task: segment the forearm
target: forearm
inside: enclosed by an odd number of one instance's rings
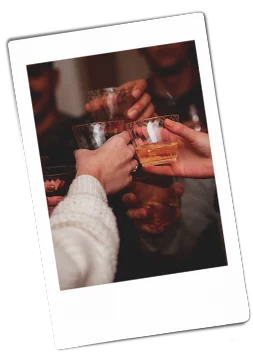
[[[94,178],[90,176],[84,175],[74,179],[67,196],[54,210],[50,219],[56,259],[57,267],[61,289],[67,289],[112,282],[116,271],[118,249],[119,245],[119,239],[115,216],[108,205],[106,195],[100,183]]]

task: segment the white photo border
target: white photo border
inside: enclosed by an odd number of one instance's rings
[[[230,187],[214,85],[204,17],[202,13],[191,14],[78,31],[10,41],[8,45],[21,130],[34,208],[53,331],[56,348],[61,349],[123,339],[244,322],[249,319],[249,311]],[[215,173],[228,265],[223,267],[97,286],[64,291],[60,292],[51,232],[47,208],[33,113],[27,74],[25,65],[73,58],[185,41],[195,40],[213,158]]]

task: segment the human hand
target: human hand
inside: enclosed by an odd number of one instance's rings
[[[173,162],[169,165],[146,167],[142,169],[145,171],[153,174],[183,177],[204,178],[209,178],[214,176],[214,172],[209,138],[208,134],[201,132],[197,132],[190,128],[172,120],[166,119],[163,126],[170,132],[179,136],[178,145],[178,152],[177,161]]]
[[[45,190],[47,194],[51,192],[54,192],[63,187],[65,183],[63,180],[57,179],[56,181],[52,180],[46,180],[44,183]],[[53,210],[58,204],[58,203],[64,199],[64,197],[62,196],[47,196],[46,198],[47,202],[48,210],[50,216]]]
[[[130,135],[125,131],[114,136],[106,141],[101,147],[96,150],[90,150],[80,149],[75,152],[77,176],[84,175],[84,174],[93,176],[100,182],[107,194],[113,194],[127,186],[132,180],[131,174],[138,165],[137,161],[132,159],[135,153],[134,145],[127,145],[130,141]]]
[[[149,94],[145,91],[147,87],[147,83],[146,80],[141,79],[137,79],[137,80],[127,82],[121,86],[120,85],[120,89],[126,88],[131,89],[131,95],[135,98],[135,102],[128,111],[126,117],[131,120],[143,120],[151,117],[154,116],[154,106],[151,102],[151,98]]]
[[[161,233],[164,231],[165,227],[162,225],[151,226],[151,225],[148,219],[149,216],[147,208],[142,207],[142,203],[138,197],[135,192],[129,192],[123,195],[122,200],[125,205],[128,209],[127,211],[127,215],[134,223],[137,229],[143,232],[148,233]],[[166,191],[166,197],[169,199],[175,199],[175,197],[182,197],[184,190],[183,184],[179,183],[175,183],[170,186]],[[165,194],[165,190],[163,188],[162,193]],[[145,184],[142,184],[143,187],[146,188]],[[148,186],[149,188],[154,186]],[[156,190],[152,191],[156,193]]]
[[[127,82],[119,87],[115,93],[104,93],[101,97],[95,98],[91,101],[85,105],[85,109],[88,113],[92,113],[98,116],[100,120],[103,118],[110,119],[110,115],[115,118],[115,117],[124,117],[131,120],[142,120],[154,116],[154,107],[151,102],[151,98],[149,94],[145,92],[147,85],[146,81],[142,79]],[[127,108],[127,111],[124,110]]]

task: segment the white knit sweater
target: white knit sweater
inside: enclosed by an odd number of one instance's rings
[[[53,212],[50,219],[60,288],[62,290],[107,283],[112,282],[116,272],[117,258],[119,246],[119,236],[115,217],[111,209],[108,205],[106,194],[100,183],[93,176],[83,175],[76,178],[71,185],[68,194],[62,202],[60,202]]]

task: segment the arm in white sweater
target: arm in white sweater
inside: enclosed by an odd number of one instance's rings
[[[53,212],[50,219],[54,246],[59,281],[61,290],[100,284],[111,283],[114,279],[116,269],[119,243],[119,239],[116,221],[114,214],[108,204],[105,192],[101,185],[93,176],[83,175],[76,178],[71,185],[68,194],[62,202],[60,202]]]

